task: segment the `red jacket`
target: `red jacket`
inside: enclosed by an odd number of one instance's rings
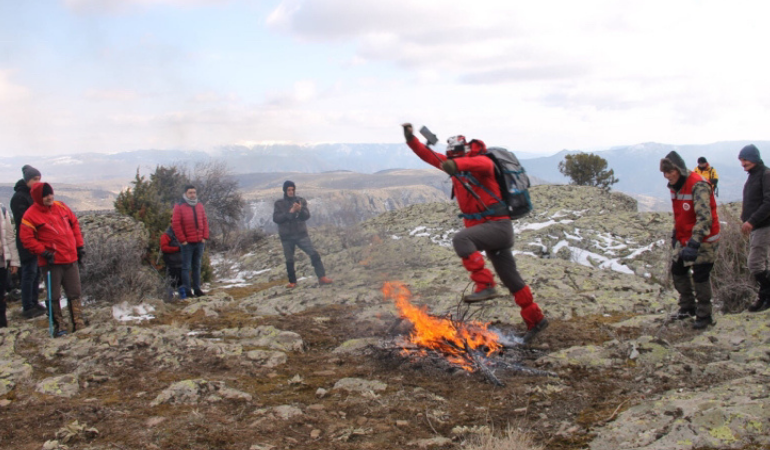
[[[160,243],[161,251],[165,254],[171,254],[176,253],[180,251],[180,247],[172,245],[172,239],[167,233],[163,233],[160,239]]]
[[[681,189],[677,192],[671,189],[671,195],[675,222],[676,238],[684,247],[692,236],[692,232],[697,220],[693,200],[693,186],[698,182],[707,182],[701,175],[695,172],[691,172]],[[709,199],[712,219],[711,224],[710,233],[703,238],[703,242],[712,243],[718,241],[720,237],[720,223],[718,218],[717,209],[714,193],[712,191]]]
[[[487,150],[482,141],[471,141],[471,151],[468,156],[452,159],[457,164],[458,174],[452,178],[454,191],[460,210],[465,214],[476,214],[483,213],[488,210],[484,205],[490,207],[496,203],[502,198],[498,184],[495,178],[494,163],[490,158],[477,156]],[[407,143],[416,155],[426,162],[440,169],[441,163],[447,159],[445,155],[431,150],[421,143],[418,138],[414,137]],[[510,218],[507,214],[493,215],[475,219],[464,218],[465,228],[489,221],[505,220]],[[462,182],[466,183],[476,193],[483,203],[483,205],[467,191]],[[487,190],[495,195],[497,199],[490,195]],[[476,181],[484,187],[478,186]]]
[[[43,188],[47,183],[36,183],[32,186],[31,193],[34,203],[24,214],[19,230],[21,242],[26,249],[38,256],[38,262],[40,266],[46,266],[48,261],[40,255],[46,250],[54,252],[54,264],[69,264],[77,261],[77,248],[82,247],[84,244],[76,215],[63,203],[56,200],[51,206],[44,206],[42,194]]]
[[[207,218],[203,204],[199,202],[193,207],[183,200],[175,205],[172,218],[172,227],[175,234],[180,243],[198,243],[209,239],[209,228]]]

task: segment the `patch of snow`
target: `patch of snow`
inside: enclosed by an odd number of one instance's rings
[[[142,303],[138,305],[131,305],[124,301],[124,302],[112,306],[112,313],[114,318],[119,321],[140,321],[153,319],[155,316],[151,314],[155,309],[152,305]]]
[[[414,236],[417,233],[427,229],[427,227],[425,226],[418,226],[409,233],[410,236]],[[423,235],[422,233],[421,235]]]

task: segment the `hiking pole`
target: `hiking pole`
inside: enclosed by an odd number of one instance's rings
[[[443,161],[439,158],[437,154],[430,148],[431,145],[435,145],[438,141],[438,138],[424,125],[419,131],[426,139],[426,146],[431,152],[437,160],[440,166]],[[474,198],[485,210],[489,210],[489,208],[481,199],[475,191],[463,180],[455,175],[450,175],[450,178],[456,179]]]
[[[49,266],[46,274],[47,278],[46,290],[48,307],[49,323],[49,332],[52,338],[54,338],[55,330],[54,332],[53,311],[52,301],[51,286],[52,285],[51,278],[51,269]]]

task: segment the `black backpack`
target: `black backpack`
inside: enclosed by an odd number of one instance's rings
[[[525,170],[515,155],[511,152],[503,148],[497,147],[490,147],[483,154],[491,159],[495,165],[495,174],[503,199],[501,199],[507,206],[511,219],[518,219],[523,217],[530,213],[533,209],[528,190],[531,184]]]

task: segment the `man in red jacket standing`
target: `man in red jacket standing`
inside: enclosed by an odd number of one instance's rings
[[[78,263],[85,255],[83,248],[84,244],[77,217],[65,204],[54,199],[54,191],[48,183],[34,183],[30,191],[34,204],[25,211],[19,230],[23,246],[33,254],[38,256],[38,262],[45,276],[49,271],[51,275],[51,284],[47,287],[50,291],[52,317],[54,329],[54,336],[58,337],[68,334],[63,328],[63,319],[60,303],[62,286],[66,294],[73,324],[73,332],[85,328],[80,300],[81,292]]]
[[[413,134],[412,124],[403,124],[406,142],[415,154],[428,163],[448,173],[452,178],[454,192],[464,220],[465,228],[453,237],[453,246],[475,285],[474,292],[463,299],[467,303],[481,302],[496,296],[495,282],[491,271],[485,267],[484,258],[480,252],[485,251],[506,288],[511,292],[517,305],[521,308],[521,316],[525,322],[528,330],[524,337],[525,344],[549,325],[538,305],[534,302],[530,287],[525,283],[517,269],[511,249],[514,243],[513,228],[506,205],[498,200],[502,197],[496,180],[494,162],[488,157],[477,157],[486,152],[486,145],[477,139],[466,143],[465,136],[456,136],[449,139],[446,155],[434,152],[421,143]]]
[[[175,205],[172,218],[172,225],[173,231],[181,245],[182,263],[181,278],[187,295],[198,297],[205,295],[201,290],[200,283],[201,260],[205,246],[205,242],[209,239],[209,227],[204,207],[202,203],[198,201],[196,188],[192,185],[187,185],[181,201]]]

